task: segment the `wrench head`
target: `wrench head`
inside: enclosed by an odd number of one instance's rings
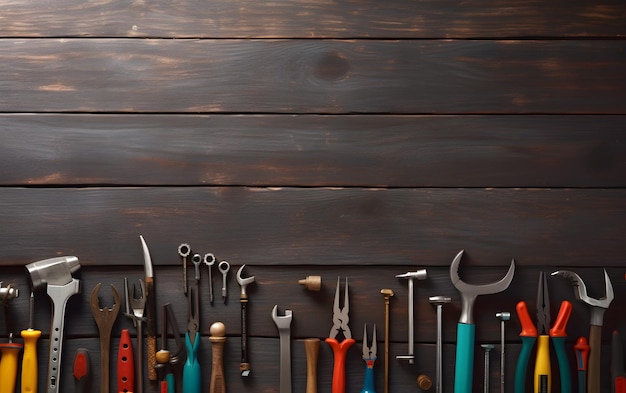
[[[206,253],[204,256],[204,262],[207,266],[211,266],[214,264],[215,264],[216,259],[213,253]]]
[[[591,306],[607,309],[614,298],[614,294],[612,284],[609,276],[604,268],[605,282],[605,296],[599,299],[593,298],[588,296],[585,283],[579,275],[571,271],[565,270],[559,270],[552,273],[552,275],[559,275],[569,280],[571,285],[574,287],[574,293],[576,298]]]
[[[272,310],[272,318],[279,331],[282,330],[289,329],[292,320],[293,314],[292,310],[285,310],[285,316],[278,316],[278,307],[279,306],[275,305]]]
[[[245,286],[254,282],[255,280],[255,276],[252,276],[245,278],[242,277],[242,272],[245,266],[245,264],[238,269],[237,274],[237,281],[239,285],[245,288]],[[245,289],[244,292],[245,294]]]
[[[515,262],[513,259],[505,276],[498,281],[492,283],[479,285],[469,284],[461,280],[458,270],[464,250],[461,250],[455,257],[450,267],[450,276],[453,284],[463,295],[472,296],[474,297],[479,295],[494,294],[506,290],[512,281],[515,269]]]

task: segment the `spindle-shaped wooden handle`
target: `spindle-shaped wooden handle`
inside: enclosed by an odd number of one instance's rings
[[[224,345],[226,341],[225,328],[224,324],[221,322],[216,322],[210,326],[210,331],[211,335],[209,339],[212,344],[212,370],[210,386],[210,393],[226,393],[226,388],[223,369],[223,361]]]
[[[319,352],[320,344],[320,338],[309,338],[304,340],[305,346],[307,365],[307,374],[306,393],[317,393],[317,364]]]

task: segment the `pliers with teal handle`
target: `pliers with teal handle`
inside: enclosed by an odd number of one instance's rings
[[[376,324],[374,327],[372,338],[372,343],[371,347],[368,347],[367,342],[367,328],[365,323],[364,327],[363,342],[363,352],[362,358],[366,364],[366,368],[365,375],[364,384],[363,388],[360,393],[375,393],[374,372],[374,364],[377,358]]]
[[[538,335],[538,331],[532,321],[525,301],[520,301],[516,307],[517,312],[522,328],[520,335],[522,342],[522,346],[516,367],[514,389],[514,393],[526,393],[525,385],[526,383],[526,372],[529,361],[530,354]],[[567,301],[563,301],[561,305],[557,319],[554,326],[549,332],[556,353],[559,366],[561,389],[561,393],[571,393],[572,387],[571,376],[566,352],[564,347],[566,335],[565,328],[572,310],[572,304]]]
[[[454,388],[454,393],[472,393],[475,334],[475,326],[473,318],[473,306],[477,296],[482,295],[499,293],[507,289],[513,278],[516,263],[512,260],[508,271],[502,279],[494,283],[479,285],[474,285],[466,283],[460,279],[458,270],[461,258],[464,252],[462,249],[455,257],[450,267],[450,277],[453,284],[462,295],[462,311],[457,328],[457,339],[455,373]]]
[[[202,389],[201,378],[201,369],[197,355],[200,342],[199,323],[199,297],[197,285],[193,285],[189,288],[188,299],[188,330],[185,335],[185,343],[187,351],[187,358],[183,370],[183,392],[188,393],[201,393]]]

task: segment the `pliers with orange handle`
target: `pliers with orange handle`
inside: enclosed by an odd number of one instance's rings
[[[526,303],[522,301],[517,304],[516,308],[522,327],[520,335],[522,339],[522,347],[516,367],[514,393],[525,393],[526,370],[532,348],[538,337],[534,377],[534,393],[551,393],[551,367],[549,353],[549,339],[551,338],[556,353],[559,366],[562,393],[571,393],[571,381],[569,365],[564,345],[566,336],[565,328],[571,314],[572,304],[566,300],[562,302],[555,325],[548,331],[550,322],[549,301],[545,274],[541,271],[539,282],[537,301],[537,315],[538,327],[534,325],[530,317]]]
[[[351,331],[349,327],[349,314],[348,279],[346,278],[344,298],[344,305],[342,309],[339,304],[340,278],[338,277],[336,290],[334,299],[333,314],[333,325],[331,328],[329,337],[324,340],[332,348],[334,355],[334,363],[332,383],[332,393],[345,393],[345,367],[346,355],[348,348],[356,342],[352,337]],[[343,339],[340,343],[336,338],[340,330],[343,334]]]

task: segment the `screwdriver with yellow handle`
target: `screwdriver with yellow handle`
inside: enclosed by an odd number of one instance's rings
[[[18,361],[19,354],[23,346],[22,344],[17,343],[13,343],[13,336],[11,332],[9,335],[9,342],[0,344],[0,351],[1,355],[0,366],[0,393],[14,393],[15,389],[17,375]]]
[[[21,335],[24,341],[24,352],[22,361],[21,382],[21,393],[37,393],[38,371],[37,364],[37,342],[42,333],[40,330],[33,329],[34,309],[34,295],[31,291],[29,302],[29,328],[21,331]]]

